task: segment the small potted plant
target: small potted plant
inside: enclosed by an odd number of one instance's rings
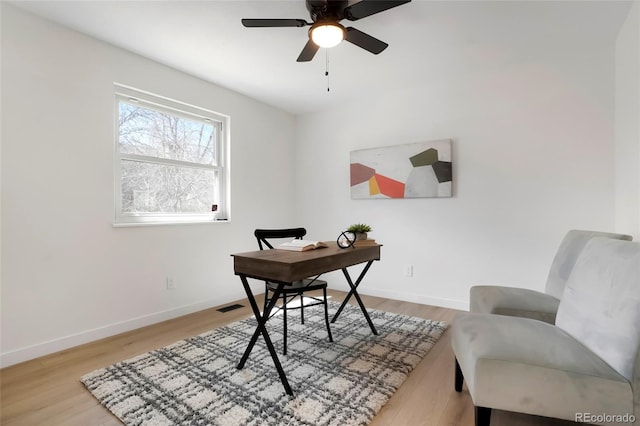
[[[365,240],[368,238],[367,233],[372,231],[372,229],[369,225],[360,223],[350,225],[346,232],[350,232],[352,233],[356,236],[356,240]]]

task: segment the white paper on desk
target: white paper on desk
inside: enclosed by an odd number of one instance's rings
[[[292,240],[292,241],[280,244],[276,248],[281,250],[296,251],[306,251],[324,247],[328,247],[327,244],[321,241],[316,241],[297,239]]]

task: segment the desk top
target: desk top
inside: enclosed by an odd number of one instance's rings
[[[367,246],[344,249],[339,248],[335,242],[328,242],[329,247],[301,252],[297,252],[275,249],[232,254],[234,258],[234,274],[239,275],[244,275],[248,277],[276,282],[289,283],[320,274],[375,260],[380,260],[380,245]]]

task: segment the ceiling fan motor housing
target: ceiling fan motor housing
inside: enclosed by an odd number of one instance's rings
[[[348,0],[306,0],[306,6],[310,13],[311,18],[313,22],[318,22],[327,21],[336,22],[344,18],[344,10],[348,5]]]

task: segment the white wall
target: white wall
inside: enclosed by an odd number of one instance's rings
[[[616,229],[632,233],[636,240],[640,239],[640,4],[636,1],[620,31],[616,44],[616,87],[615,154],[615,225]]]
[[[425,85],[372,95],[334,109],[296,118],[261,103],[26,14],[5,3],[0,3],[2,23],[1,104],[1,298],[2,332],[0,365],[4,366],[114,333],[243,297],[239,280],[233,276],[230,254],[255,244],[251,235],[256,226],[306,225],[310,238],[330,238],[353,222],[364,221],[374,226],[373,237],[384,243],[382,261],[375,264],[360,290],[364,293],[466,309],[469,285],[482,283],[515,285],[542,290],[552,256],[562,236],[570,228],[609,229],[614,228],[614,42],[597,44],[557,40],[557,47],[539,42],[538,31],[526,38],[526,47],[506,39],[505,46],[458,33],[465,25],[454,26],[457,40],[473,39],[474,45],[450,51],[451,63],[433,63]],[[125,228],[112,228],[113,82],[119,82],[230,115],[232,126],[232,223]],[[449,199],[349,200],[348,151],[443,138],[453,138],[454,197]],[[340,61],[333,61],[332,90],[339,90]],[[448,46],[432,40],[419,55],[429,61],[429,47],[444,49]],[[347,288],[340,273],[328,277],[331,287]],[[179,289],[165,291],[165,276],[174,276]],[[404,277],[405,265],[414,265],[414,278]],[[633,39],[618,44],[618,49],[633,49]],[[625,230],[616,212],[615,227]]]
[[[292,223],[294,117],[244,96],[213,85],[22,12],[2,2],[2,130],[2,282],[2,366],[199,309],[222,304],[245,296],[239,281],[233,274],[230,253],[244,251],[256,244],[251,233],[256,226],[281,226]],[[230,115],[232,142],[232,222],[215,224],[124,228],[112,228],[113,213],[114,81]],[[173,276],[178,288],[172,291],[165,290],[165,276]]]
[[[384,244],[381,261],[374,265],[361,289],[363,293],[463,309],[467,308],[469,286],[477,284],[511,285],[543,290],[550,262],[563,235],[571,228],[606,230],[613,229],[613,145],[614,41],[586,45],[568,40],[543,44],[533,33],[524,49],[511,40],[502,45],[491,41],[473,40],[476,52],[491,52],[491,55],[470,54],[471,48],[451,52],[456,72],[448,72],[449,64],[432,63],[433,74],[443,76],[439,79],[425,79],[424,85],[391,92],[372,91],[370,99],[358,99],[331,110],[297,118],[297,215],[320,235],[335,235],[352,223],[365,221],[375,229],[371,236]],[[453,138],[454,197],[446,199],[351,200],[349,189],[349,154],[352,150],[442,139]],[[346,289],[343,277],[334,273],[329,284]],[[404,277],[406,265],[413,265],[414,277]],[[418,57],[430,61],[427,48]]]

